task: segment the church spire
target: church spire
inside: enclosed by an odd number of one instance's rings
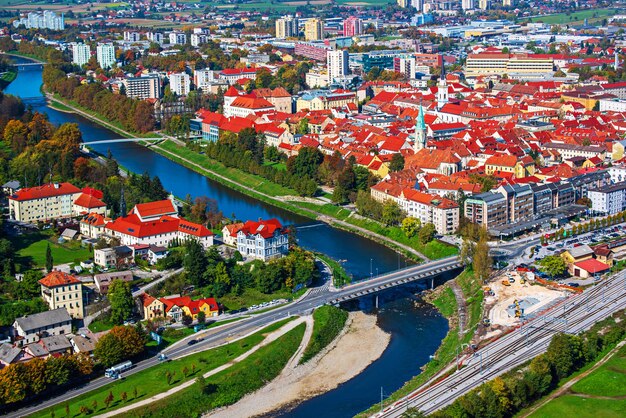
[[[416,153],[420,150],[426,147],[427,129],[425,122],[424,113],[422,105],[420,100],[419,112],[416,120],[415,133],[414,150]]]
[[[440,57],[441,59],[441,67],[440,78],[438,83],[437,100],[437,109],[440,110],[444,105],[448,103],[449,98],[447,82],[445,68],[445,59],[442,53]]]

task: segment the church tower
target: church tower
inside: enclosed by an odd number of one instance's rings
[[[419,113],[416,121],[415,132],[414,150],[416,154],[420,150],[426,148],[427,132],[427,128],[425,122],[423,109],[420,103]]]
[[[437,109],[440,110],[444,105],[448,103],[449,99],[448,89],[446,77],[445,66],[445,62],[443,54],[441,56],[441,71],[440,78],[438,83],[437,102]]]

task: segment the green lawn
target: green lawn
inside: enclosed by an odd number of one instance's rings
[[[134,410],[124,415],[128,417],[197,417],[210,410],[235,403],[245,395],[259,389],[278,375],[295,352],[300,344],[305,328],[305,324],[301,324],[275,341],[260,349],[246,359],[219,373],[207,379],[207,385],[203,391],[198,383],[197,383],[160,401],[152,403],[144,408]]]
[[[335,286],[340,287],[344,285],[349,284],[352,280],[352,276],[349,275],[341,264],[327,255],[320,253],[315,253],[316,257],[322,260],[329,265],[332,271],[333,277],[333,282]]]
[[[534,22],[542,22],[548,24],[570,24],[583,22],[585,18],[591,21],[599,20],[619,13],[619,9],[614,9],[599,9],[585,10],[572,13],[568,15],[564,13],[535,17],[531,19]]]
[[[621,417],[626,416],[626,346],[623,346],[616,354],[600,367],[573,385],[568,394],[553,399],[529,416],[539,418],[558,418],[576,416],[581,418],[588,417]]]
[[[262,303],[271,301],[275,299],[294,299],[299,297],[307,289],[302,289],[294,294],[288,290],[282,290],[276,293],[268,294],[263,293],[257,289],[250,287],[246,287],[241,295],[231,294],[233,293],[227,294],[219,298],[220,303],[224,305],[227,310],[237,310],[243,307],[248,307]]]
[[[71,417],[80,416],[80,407],[84,405],[90,408],[93,402],[97,401],[98,405],[97,414],[109,410],[113,410],[165,391],[183,382],[197,377],[232,360],[261,342],[265,335],[279,328],[291,319],[287,319],[271,325],[256,333],[238,341],[207,351],[187,356],[177,360],[163,363],[141,372],[128,376],[121,380],[115,381],[101,388],[80,396],[69,401]],[[48,417],[52,416],[65,417],[65,404],[60,404],[37,412],[31,417]],[[110,391],[114,394],[115,399],[107,409],[103,401]],[[168,371],[174,375],[170,383],[166,381],[165,376]],[[120,399],[123,392],[127,394],[128,399],[124,402]],[[182,374],[187,367],[187,375]],[[137,389],[137,398],[133,397]]]
[[[453,290],[449,286],[445,286],[443,291],[439,298],[438,298],[433,301],[433,305],[435,305],[442,315],[448,318],[454,316],[457,312],[457,305],[455,296]]]
[[[107,320],[109,319],[96,319],[90,323],[88,327],[91,331],[95,333],[105,331],[111,329],[114,325]]]
[[[82,247],[79,241],[72,241],[61,244],[55,243],[56,239],[52,237],[52,232],[49,230],[30,233],[25,233],[17,237],[11,238],[11,240],[15,246],[17,254],[17,262],[23,269],[34,268],[41,268],[45,266],[47,245],[50,244],[54,264],[74,263],[86,260],[92,258],[92,254],[86,247]]]

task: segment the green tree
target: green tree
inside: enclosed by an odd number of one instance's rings
[[[551,341],[546,352],[546,358],[552,366],[556,374],[557,378],[561,379],[568,376],[580,367],[584,363],[585,355],[581,338],[576,336],[559,333],[554,336]]]
[[[53,260],[51,248],[49,243],[47,244],[46,253],[46,269],[48,272],[48,273],[52,272],[53,268]]]
[[[420,229],[421,225],[421,221],[419,219],[412,217],[406,217],[402,222],[401,228],[404,233],[408,238],[412,238],[417,234]]]
[[[97,342],[94,351],[95,358],[105,367],[109,367],[121,361],[124,356],[123,350],[117,338],[109,333],[107,333],[101,337]]]
[[[383,205],[382,210],[382,221],[385,225],[389,226],[398,224],[403,217],[404,213],[400,208],[397,203],[391,200],[387,200]]]
[[[436,230],[435,226],[431,223],[427,223],[420,229],[419,234],[419,239],[421,243],[425,245],[433,240],[436,232]]]
[[[483,238],[479,240],[474,249],[473,258],[473,270],[476,276],[483,282],[488,279],[491,272],[492,264],[492,260],[489,254],[489,247],[486,239]]]
[[[183,265],[186,271],[186,276],[191,283],[197,286],[201,286],[205,284],[205,274],[208,264],[206,254],[203,247],[195,240],[189,240],[185,245],[186,253],[184,258]]]
[[[557,277],[563,274],[567,269],[567,265],[564,259],[557,255],[551,255],[544,258],[539,262],[540,270],[546,273],[552,278]]]
[[[200,324],[204,324],[206,321],[206,315],[204,311],[199,311],[197,315],[197,322]]]
[[[391,162],[390,160],[389,170],[392,172],[396,172],[400,171],[404,169],[405,163],[404,157],[399,153],[397,153],[392,156]]]
[[[111,305],[110,312],[111,321],[115,324],[120,324],[131,317],[133,312],[134,304],[130,283],[117,279],[110,284],[107,294],[107,297]]]
[[[183,314],[181,322],[183,325],[187,326],[191,325],[193,320],[191,316],[184,314]]]

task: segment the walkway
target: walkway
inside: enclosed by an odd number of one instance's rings
[[[271,333],[261,342],[245,353],[227,363],[204,374],[203,377],[207,378],[223,371],[242,361],[254,353],[261,348],[276,340],[302,323],[306,323],[306,319],[301,317],[286,324],[279,329]],[[196,379],[191,379],[165,392],[160,393],[136,403],[102,414],[95,416],[98,418],[107,418],[119,415],[140,407],[145,406],[181,391],[191,386],[196,383]],[[308,323],[306,328],[309,328]]]
[[[449,281],[450,287],[454,294],[457,304],[459,324],[459,338],[465,333],[467,320],[466,310],[466,299],[463,292],[461,288],[456,281],[456,279]]]
[[[330,225],[338,225],[346,229],[359,233],[367,237],[380,240],[418,256],[426,261],[431,260],[420,252],[411,247],[397,242],[389,238],[361,227],[349,223],[326,215],[321,215],[315,211],[304,207],[298,207],[299,210],[309,213],[317,219]],[[163,148],[159,145],[154,145],[152,149],[158,149],[163,153],[167,154],[177,159],[184,161],[185,163],[198,169],[202,172],[208,173],[230,184],[237,184],[237,186],[247,191],[279,203],[286,204],[282,196],[273,196],[259,191],[251,187],[235,182],[231,179],[216,172],[208,169],[186,158]]]

